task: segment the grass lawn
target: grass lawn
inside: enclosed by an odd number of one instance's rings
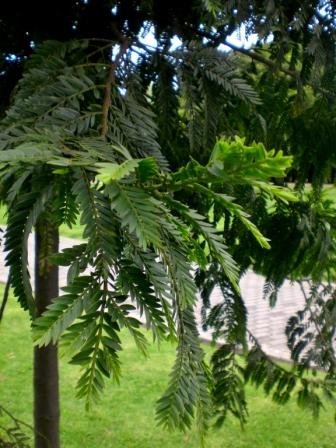
[[[79,371],[62,360],[61,365],[62,437],[62,446],[66,448],[157,448],[184,448],[198,447],[197,432],[193,431],[185,435],[177,433],[170,434],[155,426],[154,417],[155,401],[163,391],[167,383],[169,371],[174,359],[174,347],[168,344],[162,344],[160,351],[154,345],[150,351],[150,359],[143,359],[128,337],[124,335],[124,344],[125,350],[121,357],[123,365],[123,378],[120,386],[108,384],[102,399],[90,412],[86,412],[82,402],[75,399],[74,385]],[[318,421],[314,421],[309,413],[301,410],[293,402],[282,408],[263,396],[263,392],[248,388],[248,400],[250,404],[250,419],[243,433],[235,420],[229,419],[222,430],[211,430],[208,440],[208,448],[331,448],[335,446],[336,428],[333,418],[333,411],[329,408],[323,411]],[[22,420],[31,423],[32,415],[32,348],[27,317],[11,297],[4,320],[0,327],[0,403]],[[3,291],[3,285],[0,285],[0,295]]]

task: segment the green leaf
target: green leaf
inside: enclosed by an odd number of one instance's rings
[[[69,293],[54,299],[52,303],[42,315],[34,321],[33,332],[33,336],[35,343],[39,346],[46,346],[51,342],[55,344],[56,342],[68,327],[79,317],[92,301],[97,300],[97,285],[95,285],[92,277],[88,276],[82,276],[76,278],[72,284],[63,290]]]
[[[122,179],[130,175],[139,166],[140,160],[135,159],[127,160],[121,164],[109,163],[97,163],[98,169],[99,174],[95,177],[101,181],[105,184],[109,184],[113,181]]]
[[[160,224],[162,212],[159,208],[159,203],[142,190],[133,186],[127,186],[117,182],[113,182],[108,186],[106,191],[111,200],[111,207],[118,215],[122,227],[127,228],[130,233],[134,233],[138,238],[140,246],[145,250],[151,243],[156,247],[162,247],[160,232],[161,234]]]
[[[211,363],[214,382],[212,392],[215,410],[216,421],[216,425],[219,426],[225,421],[228,413],[230,413],[239,420],[242,427],[246,423],[248,414],[246,401],[244,380],[241,369],[237,361],[234,346],[229,344],[225,344],[215,351],[211,358]]]
[[[230,255],[222,237],[210,223],[206,222],[205,217],[197,213],[196,211],[189,208],[185,205],[177,201],[167,197],[166,200],[171,206],[173,208],[179,212],[182,218],[186,220],[198,233],[198,234],[204,238],[207,244],[214,261],[219,262],[222,266],[227,276],[236,289],[239,290],[238,281],[238,268],[231,255]]]
[[[179,429],[184,431],[190,429],[196,411],[198,426],[202,438],[207,430],[210,417],[210,396],[208,390],[208,383],[203,361],[204,355],[203,351],[199,344],[198,334],[193,313],[190,309],[185,309],[179,318],[179,341],[176,352],[176,360],[171,372],[169,384],[162,397],[158,400],[156,410],[156,419],[160,425],[169,430]]]
[[[46,204],[53,194],[53,186],[48,185],[39,193],[31,192],[18,195],[18,201],[10,208],[5,236],[6,266],[10,266],[10,280],[16,296],[19,302],[24,309],[28,309],[32,319],[36,312],[28,268],[28,238],[41,213],[45,210]]]
[[[227,140],[219,140],[214,147],[208,166],[207,166],[210,173],[217,177],[227,178],[228,176],[236,183],[249,183],[250,180],[267,180],[273,177],[280,178],[285,176],[287,170],[291,167],[292,161],[292,157],[283,155],[281,150],[277,154],[273,151],[267,152],[261,143],[258,144],[254,143],[250,146],[245,145],[244,139],[237,137],[233,141]],[[232,179],[232,175],[236,176],[236,180]]]

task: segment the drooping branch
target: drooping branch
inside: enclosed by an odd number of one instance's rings
[[[197,33],[202,36],[210,42],[212,46],[217,47],[222,44],[230,48],[234,51],[243,54],[256,61],[272,69],[272,70],[281,72],[294,79],[298,82],[301,77],[299,72],[295,70],[288,69],[265,57],[264,57],[252,49],[248,49],[234,45],[227,40],[227,36],[231,34],[223,27],[219,27],[216,34],[212,34],[204,30],[197,30]],[[320,86],[318,86],[311,82],[307,81],[306,82],[307,85],[320,92],[325,95],[331,95],[335,96],[335,92],[331,91]],[[193,32],[196,32],[195,28]]]
[[[108,130],[108,116],[109,110],[111,106],[111,96],[112,86],[115,85],[115,73],[119,63],[123,56],[127,50],[129,45],[128,41],[125,37],[121,42],[119,51],[114,60],[110,65],[105,87],[104,99],[103,104],[102,113],[102,117],[101,136],[106,137]]]
[[[215,35],[204,30],[198,30],[198,33],[210,42],[212,46],[217,47],[222,44],[230,48],[234,51],[241,53],[271,68],[282,72],[296,79],[300,77],[299,73],[294,70],[287,69],[281,66],[274,62],[269,59],[262,56],[258,53],[250,49],[246,49],[242,47],[237,46],[231,43],[227,39],[227,37],[230,33],[224,28],[220,27]],[[230,31],[233,32],[233,30]]]
[[[242,47],[239,47],[227,41],[223,43],[234,51],[238,52],[245,55],[258,62],[259,62],[275,71],[279,71],[293,78],[297,81],[301,80],[300,79],[300,73],[297,71],[288,69],[267,58],[252,50],[249,50]],[[335,95],[335,93],[331,91],[315,85],[307,80],[306,84],[324,94],[329,95]]]
[[[296,79],[301,75],[297,71],[288,69],[280,65],[280,66],[275,62],[269,59],[264,57],[258,53],[252,50],[249,50],[242,47],[239,47],[225,40],[224,44],[230,48],[235,51],[243,54],[246,55],[252,59],[265,65],[269,67],[274,70],[278,70],[287,75]]]
[[[323,344],[325,349],[329,356],[329,361],[331,364],[334,371],[336,367],[336,363],[335,352],[332,345],[325,337],[317,321],[316,315],[311,306],[309,298],[304,288],[303,282],[299,280],[298,283],[303,296],[305,301],[306,307],[309,313],[310,319],[314,326],[318,336]]]

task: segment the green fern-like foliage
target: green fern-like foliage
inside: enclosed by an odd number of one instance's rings
[[[0,198],[11,206],[5,240],[11,285],[22,306],[29,309],[35,343],[39,346],[60,342],[63,352],[82,370],[76,391],[89,407],[101,394],[107,377],[119,382],[121,369],[119,355],[122,348],[121,328],[128,331],[142,354],[146,355],[148,343],[140,324],[144,322],[156,340],[168,339],[177,341],[176,359],[167,389],[157,404],[157,421],[166,428],[187,430],[195,419],[203,441],[214,410],[220,421],[230,412],[244,422],[247,414],[241,372],[234,358],[234,345],[245,345],[246,315],[243,303],[237,301],[239,268],[218,225],[219,209],[225,217],[225,227],[238,222],[244,232],[264,250],[270,245],[238,200],[224,191],[241,187],[255,196],[286,203],[297,200],[287,189],[270,184],[269,179],[283,177],[291,164],[291,158],[267,149],[261,144],[247,144],[241,139],[220,139],[215,143],[216,129],[210,103],[216,100],[206,89],[211,86],[250,104],[258,102],[257,97],[245,82],[238,80],[226,56],[210,49],[188,48],[183,67],[176,62],[184,55],[176,52],[174,61],[163,67],[151,95],[131,60],[131,54],[127,49],[132,42],[120,42],[118,55],[112,63],[109,50],[117,43],[84,40],[64,43],[47,42],[39,48],[29,62],[7,115],[0,124],[0,173],[3,183]],[[49,258],[49,262],[69,267],[68,283],[42,314],[38,317],[27,268],[27,238],[34,227],[46,214],[56,227],[63,223],[70,225],[80,218],[86,241]],[[225,313],[225,327],[217,330],[229,339],[230,352],[227,345],[213,356],[211,368],[206,365],[195,322],[194,311],[197,290],[194,278],[195,263],[204,271],[214,266],[225,278],[222,289],[233,292],[223,307],[210,313],[208,324]],[[181,168],[170,167],[161,150],[168,132],[154,112],[165,111],[175,109],[174,125],[180,124],[182,131],[175,140],[185,142],[188,127],[190,148],[196,144],[204,147],[210,155],[204,162],[191,159]],[[163,78],[175,82],[173,67],[188,94],[178,112],[174,88],[159,96],[158,88]],[[196,84],[202,95],[202,104],[197,107],[194,89]],[[201,205],[192,208],[185,197],[195,196]],[[207,134],[199,139],[197,132],[205,124]],[[204,73],[197,68],[199,63],[205,67]],[[161,103],[168,99],[167,110]],[[206,205],[205,213],[201,213],[202,204]]]
[[[335,323],[333,317],[335,313],[335,294],[333,286],[316,283],[312,285],[307,281],[300,283],[302,293],[304,297],[305,301],[304,307],[288,320],[286,331],[288,346],[291,352],[292,359],[299,367],[303,371],[310,369],[322,368],[328,372],[328,376],[333,377],[336,367],[335,344],[334,345]]]
[[[213,387],[213,394],[217,420],[216,421],[217,426],[220,426],[225,420],[229,412],[238,419],[243,427],[248,415],[244,384],[244,369],[239,365],[233,346],[225,344],[213,354],[211,361],[213,369],[214,384]]]

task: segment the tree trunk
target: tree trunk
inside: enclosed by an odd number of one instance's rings
[[[35,448],[59,448],[59,428],[60,412],[59,405],[58,362],[57,345],[48,344],[50,345],[40,348],[34,347],[34,418],[35,440]],[[38,316],[42,313],[51,302],[53,298],[58,296],[59,281],[58,276],[58,267],[51,264],[48,258],[51,254],[57,252],[59,241],[58,228],[53,225],[48,219],[44,218],[39,220],[36,226],[35,241],[35,288],[36,310]]]

